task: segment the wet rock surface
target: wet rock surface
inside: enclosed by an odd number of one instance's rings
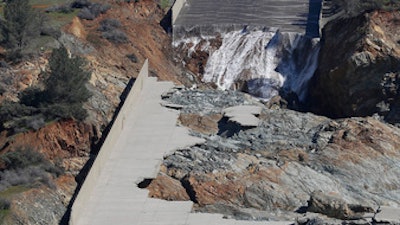
[[[188,90],[183,89],[165,95],[163,99],[182,106],[181,115],[192,114],[204,115],[222,113],[225,107],[240,105],[255,105],[262,106],[262,112],[258,117],[261,122],[259,126],[246,129],[241,129],[230,137],[194,129],[192,134],[205,138],[206,143],[179,150],[164,158],[160,174],[168,176],[182,186],[191,200],[195,203],[194,211],[220,213],[239,219],[262,220],[295,220],[302,217],[300,224],[337,224],[348,221],[357,221],[364,224],[372,220],[366,214],[373,212],[380,206],[400,207],[400,129],[372,118],[355,118],[334,120],[308,113],[302,113],[276,107],[270,109],[243,94],[236,92]],[[170,193],[163,193],[159,196],[171,196]],[[158,190],[169,192],[167,188]],[[221,120],[213,123],[221,123]]]

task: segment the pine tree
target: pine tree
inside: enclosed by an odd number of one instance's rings
[[[45,101],[52,109],[51,111],[57,116],[65,118],[72,117],[81,120],[86,117],[86,112],[82,107],[83,103],[87,101],[91,94],[86,87],[86,85],[90,77],[90,72],[83,69],[86,64],[84,59],[78,56],[70,57],[67,50],[63,45],[58,49],[54,49],[50,58],[49,61],[50,72],[48,73],[48,77],[45,83],[45,89],[44,93],[45,97]]]

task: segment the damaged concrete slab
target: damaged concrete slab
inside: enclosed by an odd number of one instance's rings
[[[392,207],[391,207],[384,206],[380,207],[380,212],[376,214],[375,219],[377,222],[382,223],[396,223],[400,221],[400,208],[396,208]]]
[[[260,224],[272,225],[290,224],[290,222],[246,221],[239,221],[232,219],[227,219],[218,214],[192,213],[193,201],[169,201],[150,198],[148,190],[140,188],[157,175],[162,160],[165,155],[171,154],[174,150],[204,142],[203,139],[190,136],[187,129],[176,125],[179,111],[162,106],[161,94],[175,86],[170,82],[158,82],[154,79],[146,78],[143,83],[143,87],[138,100],[124,120],[122,133],[118,137],[110,155],[102,164],[102,168],[91,191],[82,194],[90,195],[87,202],[79,207],[81,213],[79,217],[70,221],[70,225],[107,225],[111,224],[126,225],[193,225],[197,224],[220,225],[227,224],[231,225]],[[257,109],[249,108],[247,112],[257,113]]]
[[[261,112],[262,108],[258,106],[250,105],[242,105],[240,106],[236,106],[227,108],[223,110],[224,116],[229,118],[230,121],[235,122],[245,127],[256,127],[259,125],[260,121],[257,117]]]

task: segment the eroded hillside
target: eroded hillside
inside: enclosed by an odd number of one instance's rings
[[[46,70],[51,50],[50,46],[56,46],[62,44],[68,48],[73,55],[80,55],[88,61],[87,69],[91,71],[91,76],[88,87],[93,95],[84,106],[88,111],[88,116],[85,121],[81,122],[71,119],[54,121],[44,124],[32,120],[29,127],[17,128],[9,127],[1,132],[0,144],[1,154],[7,154],[23,148],[36,152],[52,165],[56,166],[61,172],[57,173],[45,172],[49,178],[46,182],[20,183],[13,183],[7,188],[0,189],[0,197],[5,204],[1,213],[4,224],[55,224],[59,222],[66,211],[71,198],[77,186],[77,182],[82,180],[81,170],[92,155],[96,153],[101,142],[102,135],[106,130],[114,115],[115,110],[123,98],[122,94],[130,79],[136,77],[146,59],[149,59],[152,76],[156,76],[163,80],[171,80],[180,83],[178,74],[183,74],[173,61],[170,37],[159,23],[165,17],[165,12],[156,1],[148,0],[129,2],[104,2],[111,7],[105,12],[92,20],[81,19],[75,16],[72,21],[62,28],[63,32],[57,42],[48,43],[39,54],[19,63],[2,66],[0,102],[10,101],[19,102],[19,93],[29,87],[40,85],[43,81],[42,71]],[[111,22],[114,26],[109,26]],[[2,171],[2,180],[4,175]]]

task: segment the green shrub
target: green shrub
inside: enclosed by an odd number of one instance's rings
[[[105,19],[100,22],[100,25],[98,29],[98,30],[102,32],[102,37],[106,39],[115,44],[126,43],[129,41],[127,35],[121,30],[117,28],[121,28],[121,24],[118,20],[114,19]]]
[[[47,96],[43,101],[49,104],[58,104],[62,103],[71,104],[82,104],[87,101],[91,94],[86,87],[86,85],[90,77],[90,72],[85,70],[86,62],[84,59],[78,56],[74,56],[70,57],[65,47],[63,45],[58,49],[54,49],[49,60],[49,64],[50,70],[47,74],[47,78],[45,82],[45,87],[44,96]]]
[[[4,86],[0,84],[0,96],[4,94],[6,91],[5,87]]]
[[[42,127],[45,123],[45,116],[41,113],[41,109],[14,102],[10,102],[6,101],[0,107],[0,130],[8,129],[12,133],[17,133],[32,129],[36,130]]]
[[[40,18],[39,13],[33,10],[29,4],[29,0],[7,0],[4,9],[4,21],[2,22],[1,31],[3,39],[3,43],[7,50],[7,56],[10,60],[15,61],[20,60],[23,56],[23,51],[30,43],[32,39],[39,36],[40,32],[40,27],[42,22]]]
[[[31,115],[37,114],[39,111],[38,109],[33,107],[13,102],[6,101],[5,100],[0,107],[0,117],[3,122],[6,121],[11,120],[14,118],[18,118],[25,117]]]
[[[89,8],[83,8],[83,10],[82,8],[78,14],[78,17],[81,19],[90,20],[94,20],[96,18],[95,15],[91,12]]]
[[[131,62],[136,63],[138,62],[138,60],[137,56],[133,53],[127,55],[126,56]]]
[[[108,18],[101,21],[100,20],[100,25],[98,29],[100,31],[104,32],[113,30],[121,27],[121,24],[119,20],[110,18]]]
[[[46,13],[55,12],[63,13],[67,14],[73,12],[74,10],[71,5],[72,4],[63,4],[61,5],[57,5],[51,6],[45,9],[45,11]]]
[[[87,101],[91,94],[86,86],[90,77],[90,72],[84,69],[86,63],[84,59],[80,57],[70,57],[64,46],[54,50],[49,60],[49,71],[43,76],[47,77],[44,83],[44,89],[35,87],[28,88],[19,95],[20,102],[4,102],[0,107],[0,130],[6,129],[17,133],[32,129],[36,130],[45,125],[46,122],[58,119],[64,119],[73,118],[81,121],[85,119],[87,115],[86,111],[83,107],[83,103]]]
[[[86,63],[84,59],[80,57],[70,57],[65,47],[63,46],[58,49],[54,49],[49,60],[49,71],[44,75],[47,77],[44,90],[36,88],[29,88],[22,93],[20,99],[20,103],[27,106],[39,108],[40,112],[44,114],[47,120],[51,120],[59,118],[74,118],[78,120],[84,120],[87,114],[86,110],[82,107],[84,102],[86,102],[91,95],[86,85],[90,77],[90,73],[84,69]]]
[[[42,89],[35,87],[29,87],[19,94],[20,103],[27,106],[39,107],[41,102],[43,102],[46,96],[45,97]]]
[[[51,177],[51,175],[58,176],[64,173],[63,169],[54,165],[49,161],[40,153],[28,147],[21,147],[13,151],[8,152],[4,154],[0,157],[0,161],[7,167],[0,172],[0,192],[12,186],[35,186],[39,182],[46,185],[50,187],[54,187]]]
[[[84,120],[87,116],[87,112],[83,107],[82,109],[82,104],[77,103],[73,104],[62,103],[60,104],[53,104],[49,105],[45,108],[44,108],[43,112],[46,117],[47,118],[54,119],[61,118],[65,119],[69,118],[73,118],[80,121]]]
[[[7,169],[7,170],[14,169],[21,169],[25,168],[29,166],[37,166],[41,164],[43,164],[47,162],[42,154],[30,148],[23,147],[19,147],[16,151],[11,151],[4,154],[0,156],[0,160],[4,163]]]
[[[88,0],[76,0],[72,2],[71,6],[74,8],[82,8],[89,7],[92,3]]]
[[[11,205],[10,199],[9,201],[7,198],[0,197],[0,224],[3,224],[3,222],[9,213]]]
[[[111,42],[116,44],[127,43],[129,39],[128,38],[126,34],[122,31],[118,29],[114,29],[107,32],[103,32],[102,35],[102,37],[110,41]]]
[[[5,210],[9,209],[11,204],[9,200],[5,198],[0,198],[0,210]]]
[[[78,14],[78,17],[81,19],[92,20],[99,16],[101,14],[103,14],[107,12],[111,7],[108,5],[106,5],[98,3],[90,3],[90,5],[83,8],[82,8]]]

